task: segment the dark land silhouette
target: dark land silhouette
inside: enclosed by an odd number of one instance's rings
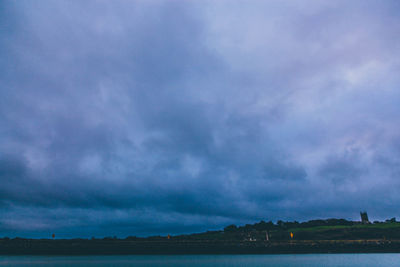
[[[286,222],[280,221],[276,223],[263,221],[253,224],[247,224],[243,226],[230,225],[219,231],[210,231],[186,235],[139,237],[132,236],[122,239],[114,237],[83,239],[50,239],[0,238],[0,254],[31,255],[79,255],[100,254],[104,255],[119,254],[258,254],[287,253],[339,253],[400,252],[400,222],[396,222],[395,218],[381,222],[376,221],[371,224],[362,214],[363,222],[351,221],[340,219],[314,220],[303,222]]]

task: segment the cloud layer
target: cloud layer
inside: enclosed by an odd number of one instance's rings
[[[231,223],[241,224],[261,220],[301,220],[334,217],[357,219],[359,210],[367,210],[373,220],[398,216],[400,160],[400,54],[400,4],[396,1],[308,1],[272,1],[207,1],[203,2],[175,1],[60,1],[56,2],[6,1],[0,4],[0,143],[0,235],[49,236],[52,231],[63,237],[117,235],[121,236],[192,232],[219,228]]]

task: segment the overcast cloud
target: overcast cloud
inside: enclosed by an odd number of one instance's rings
[[[195,232],[221,228],[229,224],[253,223],[262,220],[303,220],[337,217],[357,220],[359,210],[367,210],[372,220],[399,216],[400,184],[400,1],[277,1],[1,1],[0,13],[0,236],[20,236],[49,237],[54,231],[58,237],[121,236]]]

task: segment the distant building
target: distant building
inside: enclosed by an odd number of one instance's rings
[[[258,240],[253,236],[252,237],[249,233],[247,236],[248,237],[243,240],[245,241],[249,241],[254,242]]]
[[[364,224],[368,224],[370,223],[368,217],[367,213],[365,210],[364,212],[360,212],[361,219],[361,223]]]

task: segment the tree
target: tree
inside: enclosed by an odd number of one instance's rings
[[[227,226],[224,228],[224,232],[234,232],[238,230],[236,229],[238,229],[236,225],[232,224],[232,225]]]

